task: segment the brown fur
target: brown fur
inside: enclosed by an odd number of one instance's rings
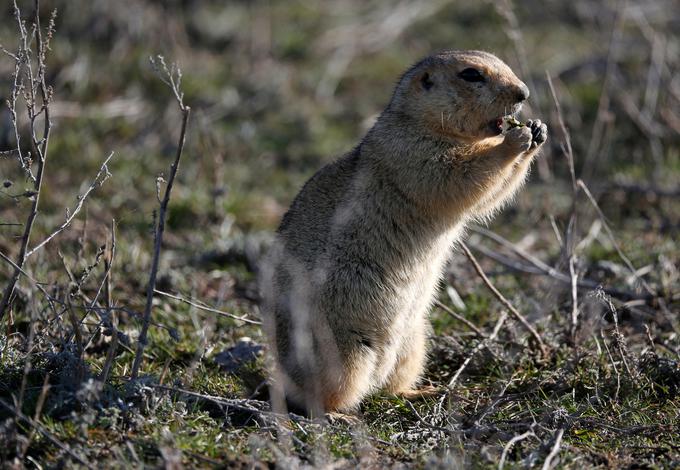
[[[529,96],[525,86],[502,61],[489,53],[474,51],[451,51],[428,57],[412,67],[401,77],[390,103],[360,144],[351,152],[317,172],[303,187],[283,220],[261,277],[265,323],[277,369],[274,391],[313,413],[354,410],[364,396],[381,388],[410,397],[418,394],[416,386],[425,365],[429,324],[426,316],[453,243],[462,236],[465,224],[474,219],[487,219],[507,202],[522,183],[542,141],[532,141],[532,128],[515,128],[497,136],[488,123],[519,110],[520,95]],[[460,71],[473,66],[485,77],[484,83],[469,83],[458,76]]]

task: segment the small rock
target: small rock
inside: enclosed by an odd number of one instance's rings
[[[239,339],[236,345],[216,355],[214,359],[216,363],[222,367],[227,372],[231,373],[236,371],[246,364],[254,361],[264,353],[264,346],[256,343],[248,337],[244,337]]]

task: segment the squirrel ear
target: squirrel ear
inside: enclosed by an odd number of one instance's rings
[[[429,90],[430,89],[434,86],[434,82],[433,82],[429,73],[430,72],[424,72],[421,76],[420,78],[420,82],[422,86],[425,90]]]

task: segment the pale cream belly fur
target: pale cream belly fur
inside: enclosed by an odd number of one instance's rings
[[[453,241],[458,238],[461,231],[461,227],[457,227],[442,236],[423,261],[409,273],[412,282],[401,287],[402,295],[394,305],[392,311],[399,312],[386,336],[386,344],[382,351],[382,356],[377,364],[374,374],[376,384],[371,389],[379,389],[390,385],[390,380],[398,371],[399,356],[416,355],[421,354],[418,349],[429,334],[429,321],[427,317],[431,305],[434,300],[437,291],[440,278],[450,254]],[[403,385],[397,382],[393,386]],[[425,355],[425,350],[422,354],[424,359]]]

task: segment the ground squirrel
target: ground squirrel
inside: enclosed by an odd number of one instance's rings
[[[401,76],[387,108],[355,149],[319,171],[306,183],[286,213],[261,273],[262,309],[277,369],[272,396],[282,397],[314,414],[332,411],[352,411],[368,393],[381,389],[409,397],[421,392],[416,388],[426,360],[429,325],[427,314],[452,247],[470,220],[487,219],[509,200],[524,181],[530,164],[548,135],[546,126],[536,119],[503,132],[504,117],[517,114],[530,92],[505,63],[490,53],[478,51],[447,51],[423,59]]]

